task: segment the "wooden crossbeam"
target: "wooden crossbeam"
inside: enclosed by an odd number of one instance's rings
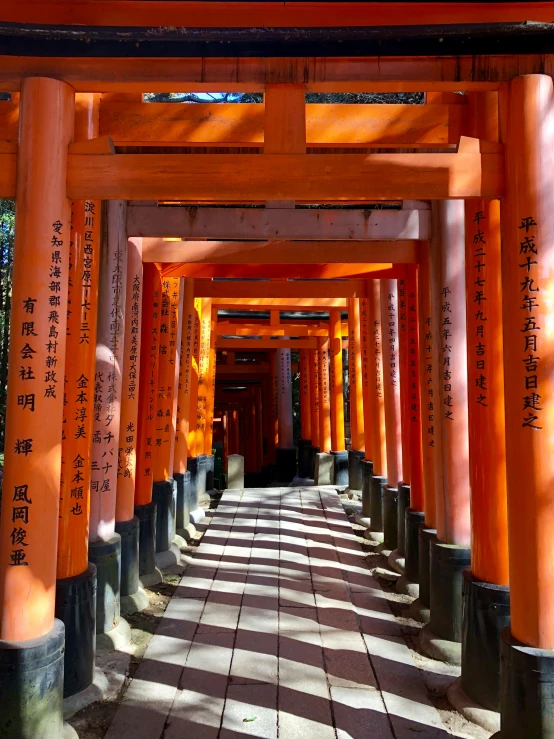
[[[258,264],[192,264],[188,263],[180,264],[165,264],[162,272],[163,276],[181,276],[205,279],[222,278],[235,278],[250,279],[254,278],[307,279],[364,278],[382,279],[403,277],[405,273],[404,268],[391,264],[310,264],[306,265],[282,264],[278,265]]]
[[[309,339],[238,339],[232,338],[230,339],[218,339],[217,344],[217,349],[226,349],[238,351],[247,351],[270,350],[287,348],[300,350],[301,349],[317,349],[317,339],[313,338]]]
[[[418,244],[415,240],[383,241],[291,241],[287,240],[267,242],[209,241],[165,241],[161,239],[143,239],[143,261],[159,263],[222,264],[266,264],[270,265],[287,264],[356,264],[379,263],[383,265],[390,263],[418,263]]]
[[[214,146],[245,146],[262,148],[264,144],[264,104],[213,104],[177,105],[172,103],[158,104],[131,104],[106,102],[100,106],[100,134],[112,137],[116,145],[137,146]],[[306,130],[306,145],[315,147],[424,146],[456,144],[465,132],[466,105],[401,105],[307,104],[305,108]],[[0,127],[0,138],[12,138],[4,135]]]
[[[314,202],[335,201],[366,201],[421,199],[438,200],[454,198],[498,198],[504,194],[504,158],[501,145],[497,145],[489,152],[481,152],[477,149],[450,154],[374,154],[366,155],[344,154],[278,154],[136,155],[68,154],[67,193],[70,199],[142,199],[193,200],[197,202],[229,201],[256,202],[271,200],[297,200]],[[16,154],[0,153],[0,197],[11,198],[15,196]]]
[[[157,28],[163,26],[181,26],[185,28],[297,27],[392,26],[516,22],[528,20],[550,22],[552,18],[550,3],[529,1],[504,3],[482,2],[477,5],[466,2],[435,3],[431,2],[412,3],[408,2],[327,2],[321,3],[304,1],[291,3],[275,2],[208,2],[204,0],[142,0],[130,14],[124,3],[111,0],[45,0],[39,3],[27,0],[7,5],[2,12],[2,20],[15,23],[61,24],[92,26],[128,26]]]
[[[361,297],[366,297],[366,281],[357,279],[340,281],[274,281],[246,282],[218,281],[195,279],[194,284],[194,291],[195,297],[223,298],[260,298],[269,299],[278,298],[282,299],[294,298],[323,299]]]
[[[431,231],[430,210],[413,209],[391,210],[377,210],[357,209],[341,210],[222,208],[212,207],[159,207],[153,202],[147,205],[130,204],[127,209],[127,233],[131,236],[156,237],[175,237],[185,239],[238,239],[283,240],[292,239],[337,240],[346,239],[350,240],[429,239]]]
[[[329,328],[313,328],[309,326],[304,326],[293,328],[290,326],[284,326],[279,328],[270,326],[242,325],[235,325],[225,321],[218,321],[216,328],[217,334],[221,336],[256,336],[279,337],[289,336],[290,337],[313,337],[322,336],[324,337],[329,335]],[[347,327],[344,336],[348,335]]]
[[[79,92],[163,92],[169,90],[247,92],[263,92],[266,83],[306,84],[306,92],[404,92],[497,90],[502,83],[519,75],[535,73],[552,74],[554,69],[554,54],[518,55],[488,55],[410,57],[358,57],[351,59],[336,57],[297,58],[293,57],[233,58],[172,58],[169,64],[166,58],[46,57],[0,56],[0,91],[19,91],[21,79],[30,76],[47,76],[65,80]],[[434,13],[439,4],[432,3]]]
[[[241,298],[213,298],[212,305],[216,308],[224,310],[259,311],[268,311],[272,310],[285,311],[323,311],[327,312],[331,309],[336,309],[347,310],[348,304],[346,298],[266,298],[268,297],[260,298],[245,297]]]

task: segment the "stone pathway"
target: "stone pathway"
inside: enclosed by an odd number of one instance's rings
[[[421,672],[417,669],[383,593],[367,569],[364,556],[335,491],[326,487],[253,489],[225,492],[191,565],[187,569],[110,726],[105,739],[238,739],[246,736],[273,739],[394,739],[438,739],[450,736],[428,696]]]

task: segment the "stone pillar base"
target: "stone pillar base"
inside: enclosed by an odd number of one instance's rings
[[[500,636],[503,630],[509,626],[510,618],[510,592],[509,587],[491,584],[476,579],[468,568],[462,572],[463,606],[462,635],[463,647],[461,689],[476,704],[489,711],[496,712],[500,711]]]
[[[55,616],[64,624],[65,630],[64,678],[64,699],[87,689],[93,683],[96,647],[96,601],[97,595],[96,566],[90,562],[86,571],[74,577],[56,580],[56,589]]]
[[[244,490],[244,456],[237,454],[227,456],[227,489],[240,490]]]
[[[42,637],[24,642],[10,642],[0,639],[0,736],[16,739],[59,739],[63,730],[64,649],[64,624],[56,618],[52,631]]]
[[[424,513],[408,508],[405,513],[406,540],[405,541],[405,573],[408,581],[414,583],[419,583],[419,528],[424,522]]]
[[[383,488],[382,507],[383,513],[383,532],[384,534],[382,550],[386,557],[393,550],[397,548],[398,538],[398,489],[384,485]]]
[[[361,464],[362,468],[362,507],[361,514],[359,517],[359,523],[369,528],[371,520],[371,508],[370,504],[371,496],[371,482],[373,474],[373,462],[368,460],[363,460]]]
[[[314,484],[319,486],[332,484],[332,479],[334,460],[331,454],[321,452],[316,454],[314,478]]]
[[[219,491],[215,487],[215,459],[213,454],[209,455],[206,455],[206,492],[209,497],[212,498],[219,496]]]
[[[455,710],[463,716],[467,720],[479,726],[489,732],[497,732],[500,728],[500,713],[486,709],[482,706],[471,699],[463,690],[461,678],[457,678],[451,685],[447,692],[447,696],[448,700]]]
[[[162,574],[156,567],[155,557],[156,549],[156,529],[157,507],[156,503],[152,502],[150,504],[135,507],[135,514],[139,519],[140,523],[139,528],[139,574],[140,584],[144,587],[148,587],[157,584],[163,580]]]
[[[501,730],[497,736],[503,739],[518,739],[536,737],[542,739],[551,739],[554,735],[554,650],[546,650],[529,647],[516,640],[507,628],[501,633],[500,648],[501,663],[500,696]]]
[[[176,499],[177,495],[176,482],[172,479],[161,481],[157,481],[153,483],[152,496],[152,500],[156,505],[157,510],[156,517],[156,554],[169,550],[172,544],[175,534]]]
[[[119,534],[115,533],[108,541],[91,542],[89,546],[89,560],[96,566],[97,576],[96,623],[96,635],[106,633],[117,627],[120,619],[120,592],[121,570],[121,538]]]
[[[351,497],[354,495],[361,495],[363,487],[363,473],[362,469],[365,452],[356,450],[348,450],[348,486],[346,491]]]
[[[312,449],[311,440],[300,439],[298,446],[298,477],[303,478],[307,478],[311,477],[312,471]]]
[[[195,530],[190,521],[191,476],[190,471],[183,473],[174,472],[173,476],[177,487],[175,523],[176,533],[181,536],[187,541],[194,536]]]
[[[139,518],[135,515],[129,522],[116,522],[116,532],[120,534],[122,547],[121,554],[120,613],[125,616],[141,611],[149,606],[148,596],[140,586],[139,573],[139,535],[140,525]]]
[[[371,524],[369,529],[364,533],[364,537],[374,542],[379,543],[383,541],[383,488],[386,484],[386,477],[373,475],[370,484],[370,512]]]
[[[341,487],[346,487],[348,484],[348,451],[344,450],[339,450],[333,451],[330,452],[334,459],[333,474],[333,479],[332,484]]]
[[[400,556],[405,557],[406,529],[406,521],[405,514],[410,506],[410,486],[402,483],[398,487],[398,499],[397,522],[398,527],[397,532],[397,548]]]
[[[276,482],[288,485],[296,475],[296,448],[284,448],[278,447],[276,450]]]

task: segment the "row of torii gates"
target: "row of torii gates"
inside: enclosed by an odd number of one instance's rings
[[[198,516],[198,495],[213,486],[213,418],[227,419],[226,448],[230,455],[247,446],[247,472],[275,463],[277,479],[287,483],[296,471],[292,435],[290,349],[300,351],[302,475],[310,475],[312,448],[318,448],[317,473],[323,476],[327,453],[335,452],[336,482],[342,482],[345,445],[342,379],[342,339],[349,340],[352,488],[360,488],[359,460],[370,535],[400,548],[409,586],[419,583],[420,612],[431,611],[422,646],[435,657],[462,662],[462,688],[475,702],[502,715],[502,737],[554,735],[554,512],[552,487],[554,479],[554,99],[552,78],[545,74],[489,76],[496,81],[424,80],[394,87],[428,91],[425,105],[305,105],[305,84],[267,83],[264,104],[179,106],[145,104],[136,88],[126,94],[89,92],[86,82],[22,74],[11,101],[0,103],[0,196],[16,198],[17,211],[0,549],[1,630],[0,735],[15,737],[55,737],[61,733],[62,698],[86,688],[92,678],[94,635],[121,633],[120,606],[130,600],[141,608],[140,585],[155,582],[157,560]],[[360,63],[342,60],[341,73],[351,88],[371,89],[371,82],[360,82]],[[232,317],[220,311],[265,311],[270,317]],[[301,208],[302,204],[350,204],[348,209]],[[237,415],[240,409],[250,432],[241,443]],[[249,378],[259,380],[249,392],[235,390]],[[240,362],[257,351],[262,362]],[[180,151],[148,150],[179,144]]]

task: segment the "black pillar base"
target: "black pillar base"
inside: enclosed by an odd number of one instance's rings
[[[156,543],[156,529],[157,507],[156,503],[152,502],[142,506],[135,506],[135,514],[138,518],[140,523],[139,528],[139,574],[141,578],[153,575],[156,571],[155,555],[156,551],[155,547]]]
[[[191,490],[190,497],[190,510],[191,518],[194,513],[199,507],[199,501],[206,499],[206,466],[205,455],[199,455],[197,456],[188,458],[187,463],[187,468],[190,473]]]
[[[298,446],[298,476],[302,478],[309,478],[311,474],[312,451],[311,440],[300,439]]]
[[[371,520],[370,531],[378,533],[383,533],[383,488],[386,484],[386,477],[378,476],[373,475],[371,479],[370,492],[370,516]]]
[[[410,504],[410,485],[400,483],[398,487],[397,530],[397,549],[398,553],[401,557],[405,557],[406,553],[406,512],[409,508]]]
[[[348,450],[348,490],[361,492],[363,483],[362,470],[362,466],[365,456],[365,452],[356,450]]]
[[[205,503],[211,501],[207,493],[207,457],[204,453],[195,457],[198,461],[197,486],[197,497],[198,503]]]
[[[546,650],[529,647],[521,643],[511,635],[509,628],[505,628],[501,634],[500,645],[500,697],[501,731],[496,735],[502,739],[552,739],[554,735],[554,650]]]
[[[316,446],[312,446],[310,450],[310,472],[309,477],[313,479],[315,478],[315,465],[316,455],[320,453],[320,447]]]
[[[174,473],[173,476],[177,487],[176,506],[175,524],[177,533],[185,530],[190,524],[190,509],[191,487],[191,473],[188,471],[184,473]]]
[[[393,550],[397,548],[398,538],[398,489],[383,485],[383,492],[382,504],[383,514],[383,531],[384,535],[383,546],[383,550]]]
[[[84,690],[92,684],[94,676],[96,645],[96,598],[97,592],[96,567],[90,562],[86,571],[78,575],[56,581],[55,617],[64,624],[65,630],[64,677],[63,698],[69,697]]]
[[[156,553],[164,552],[170,549],[172,543],[175,536],[176,492],[176,482],[172,479],[161,481],[153,482],[152,499],[157,508],[156,519]]]
[[[296,460],[296,448],[282,448],[278,447],[276,450],[276,482],[280,483],[289,484],[296,475],[296,469],[297,465]]]
[[[424,513],[408,508],[405,512],[405,575],[408,582],[415,583],[419,583],[419,528],[424,522]]]
[[[428,528],[425,523],[421,523],[419,530],[419,600],[422,606],[426,608],[430,608],[431,600],[430,591],[431,593],[431,557],[430,559],[431,544],[436,541],[437,535],[436,529]]]
[[[340,486],[348,486],[348,451],[344,450],[330,451],[334,458],[334,473],[333,484]]]
[[[118,627],[120,620],[120,592],[121,570],[121,538],[119,534],[115,533],[108,541],[90,542],[89,547],[89,559],[96,567],[97,575],[96,626],[96,634],[105,634]]]
[[[462,639],[462,572],[471,564],[471,553],[469,548],[446,544],[436,540],[431,542],[430,552],[431,566],[430,591],[430,607],[431,611],[430,630],[440,639],[460,643]]]
[[[362,517],[365,518],[370,519],[371,513],[371,482],[373,474],[373,462],[365,459],[362,463]]]
[[[124,522],[116,522],[115,528],[121,539],[121,567],[120,596],[124,597],[136,594],[139,588],[139,518],[135,515],[131,520]]]
[[[206,490],[207,494],[211,497],[215,497],[219,491],[215,487],[215,460],[214,455],[205,455],[206,459]]]
[[[63,717],[64,661],[64,624],[56,619],[52,630],[42,637],[24,642],[11,642],[0,639],[0,736],[11,739],[59,739],[62,735]]]
[[[491,584],[476,579],[468,568],[462,572],[463,581],[462,666],[461,686],[466,695],[481,706],[492,711],[500,711],[500,633],[509,626],[510,616],[510,592],[509,587]]]

